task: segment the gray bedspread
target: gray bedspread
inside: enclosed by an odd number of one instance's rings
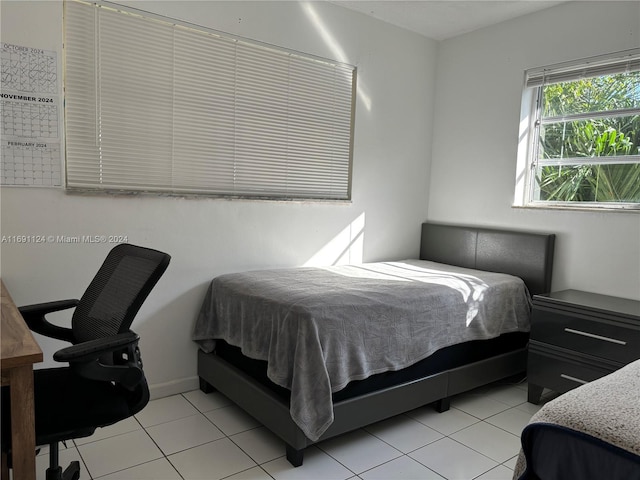
[[[267,376],[275,383],[291,391],[290,409],[292,418],[310,440],[316,441],[333,421],[332,393],[341,390],[351,381],[363,379],[380,372],[400,370],[428,356],[443,347],[471,340],[492,338],[504,333],[529,330],[530,298],[523,280],[509,275],[465,269],[426,261],[409,260],[402,262],[373,263],[350,266],[266,270],[218,276],[212,281],[195,325],[193,338],[206,353],[214,350],[216,338],[239,347],[246,356],[268,362]]]

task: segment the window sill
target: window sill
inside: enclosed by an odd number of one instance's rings
[[[226,201],[265,202],[289,204],[299,203],[304,204],[353,205],[353,199],[329,198],[297,197],[242,196],[238,195],[212,194],[175,192],[161,190],[155,191],[133,190],[100,189],[78,188],[64,188],[65,193],[72,196],[105,196],[129,198],[142,198],[149,197],[172,198],[195,200]]]
[[[512,208],[536,210],[576,211],[598,213],[621,213],[640,214],[640,205],[635,206],[608,206],[602,205],[598,206],[578,205],[552,204],[541,203],[539,204],[531,203],[533,204],[521,205],[512,204]]]

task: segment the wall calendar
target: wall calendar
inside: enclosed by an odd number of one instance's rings
[[[59,82],[57,58],[56,52],[9,44],[2,42],[0,83],[1,150],[2,154],[0,184],[4,186],[31,186],[60,187],[62,183],[62,163]]]

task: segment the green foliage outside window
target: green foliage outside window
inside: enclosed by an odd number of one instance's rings
[[[635,72],[583,79],[575,81],[542,86],[542,121],[540,127],[539,159],[541,164],[536,171],[540,200],[567,202],[607,202],[640,203],[640,72]]]

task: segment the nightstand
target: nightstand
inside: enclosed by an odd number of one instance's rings
[[[574,290],[566,290],[542,295],[534,295],[528,360],[528,402],[538,403],[544,387],[562,393],[606,375],[635,360],[640,359],[640,301],[596,294]]]

